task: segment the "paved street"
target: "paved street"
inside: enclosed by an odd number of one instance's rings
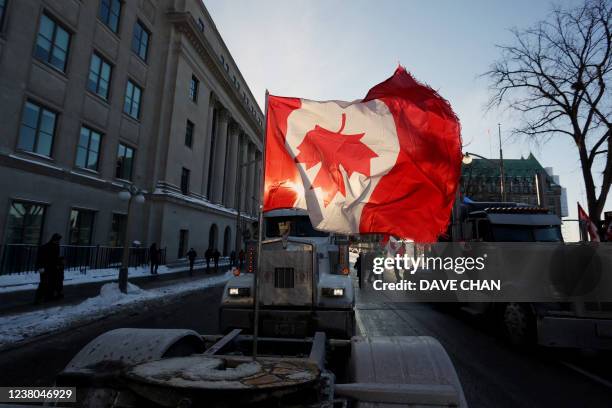
[[[431,305],[372,302],[361,300],[358,304],[357,317],[362,333],[370,335],[432,335],[442,342],[455,364],[471,407],[609,407],[612,400],[612,389],[564,365],[561,361],[601,359],[601,356],[582,357],[577,353],[564,353],[536,351],[528,352],[515,350],[509,347],[500,339],[463,315],[446,313]],[[222,290],[221,285],[177,298],[171,302],[155,307],[128,311],[62,334],[54,335],[11,351],[0,353],[0,382],[4,385],[48,385],[76,352],[90,340],[101,333],[114,328],[126,327],[189,328],[205,333],[215,333],[218,324],[217,307]]]
[[[460,313],[443,312],[441,308],[427,304],[411,303],[369,303],[363,300],[358,304],[357,319],[363,335],[392,335],[405,336],[418,335],[433,336],[441,342],[451,357],[463,386],[470,407],[610,407],[612,403],[612,386],[606,386],[567,366],[563,363],[571,360],[573,366],[591,373],[594,369],[593,365],[611,367],[601,361],[602,355],[583,356],[578,352],[538,349],[530,351],[512,349],[497,335],[488,331],[482,324]],[[609,354],[605,360],[611,361]]]

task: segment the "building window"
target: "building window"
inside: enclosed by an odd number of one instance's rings
[[[41,241],[45,215],[46,207],[40,204],[21,201],[13,201],[8,213],[7,226],[7,236],[6,243],[11,244],[18,244],[39,245]]]
[[[181,179],[181,190],[183,194],[188,195],[189,193],[190,169],[182,168]]]
[[[2,29],[4,21],[5,11],[6,13],[7,4],[8,0],[0,0],[0,30]]]
[[[25,104],[20,130],[18,148],[27,151],[36,153],[50,157],[52,148],[55,130],[56,118],[56,114],[28,100]]]
[[[109,86],[111,77],[112,67],[106,60],[96,53],[93,52],[90,64],[89,75],[87,86],[90,91],[95,93],[105,99],[108,99]]]
[[[118,31],[121,8],[121,0],[100,0],[99,16],[100,20],[114,32],[116,33]]]
[[[127,83],[124,104],[124,112],[136,119],[139,119],[142,89],[130,80],[128,80]]]
[[[72,209],[70,215],[70,224],[69,239],[68,241],[70,245],[91,245],[92,240],[95,212],[93,211],[76,209]]]
[[[148,48],[150,36],[149,32],[140,21],[136,21],[134,28],[132,42],[132,51],[138,55],[143,61],[147,61]]]
[[[36,42],[35,53],[35,57],[40,60],[63,72],[65,71],[70,41],[70,34],[55,21],[44,13],[41,18]]]
[[[132,176],[133,169],[134,153],[134,149],[125,145],[120,143],[118,147],[117,161],[116,168],[116,178],[127,180],[131,180]]]
[[[188,243],[188,239],[189,231],[185,229],[181,229],[179,232],[179,243],[177,256],[178,258],[182,258],[185,254]]]
[[[111,231],[109,243],[111,247],[120,247],[124,245],[124,239],[125,237],[127,216],[124,214],[119,214],[113,213],[112,218]]]
[[[190,83],[189,96],[189,97],[193,102],[197,103],[199,85],[199,81],[196,77],[192,75]]]
[[[191,148],[193,144],[194,125],[191,121],[187,120],[186,126],[185,139],[185,145]]]
[[[100,146],[102,135],[95,131],[83,126],[81,129],[78,145],[77,144],[76,166],[91,170],[97,171]]]

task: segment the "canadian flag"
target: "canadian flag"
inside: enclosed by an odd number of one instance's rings
[[[590,241],[595,242],[600,242],[600,240],[596,225],[595,225],[586,212],[578,202],[578,214],[579,222],[585,226],[590,238]]]
[[[384,233],[421,242],[433,242],[447,227],[461,171],[461,143],[459,122],[448,103],[430,88],[419,83],[402,67],[398,67],[393,76],[372,88],[363,100],[350,102],[336,101],[317,101],[268,95],[266,133],[264,211],[285,208],[298,208],[307,210],[314,227],[320,230],[342,233]]]

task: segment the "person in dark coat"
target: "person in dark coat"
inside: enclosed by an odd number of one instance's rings
[[[36,267],[40,275],[40,281],[35,296],[35,302],[39,303],[44,300],[49,300],[53,298],[54,287],[54,283],[56,279],[60,258],[60,247],[61,235],[55,233],[47,243],[39,247],[37,254]]]
[[[216,247],[213,253],[214,266],[215,272],[218,272],[218,266],[220,255],[220,253]]]
[[[361,272],[361,252],[359,252],[358,257],[357,257],[355,262],[354,267],[356,271],[358,280],[358,285],[361,290],[362,285]]]
[[[158,273],[158,269],[160,261],[160,252],[157,247],[157,246],[156,242],[152,243],[149,249],[150,270],[152,275],[157,275]]]
[[[210,271],[210,262],[213,256],[213,252],[212,248],[209,247],[205,252],[206,266],[206,273],[209,273]]]
[[[187,255],[189,262],[189,270],[190,276],[193,276],[194,266],[195,260],[197,256],[197,252],[192,248],[190,248],[186,255]]]
[[[55,275],[53,278],[53,299],[61,299],[64,297],[63,292],[64,270],[65,268],[65,258],[60,255],[57,267],[55,271]]]
[[[242,269],[244,265],[245,259],[245,253],[243,249],[242,248],[239,252],[238,259],[239,257],[239,265],[240,269]]]
[[[236,265],[236,253],[233,249],[230,254],[230,265],[231,267],[235,267]]]

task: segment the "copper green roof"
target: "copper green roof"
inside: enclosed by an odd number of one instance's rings
[[[505,177],[531,177],[538,173],[546,172],[545,170],[536,158],[530,153],[527,158],[513,159],[503,159]],[[499,159],[494,159],[486,160],[473,157],[472,163],[462,165],[462,174],[467,176],[471,173],[471,177],[499,177],[500,173]]]

